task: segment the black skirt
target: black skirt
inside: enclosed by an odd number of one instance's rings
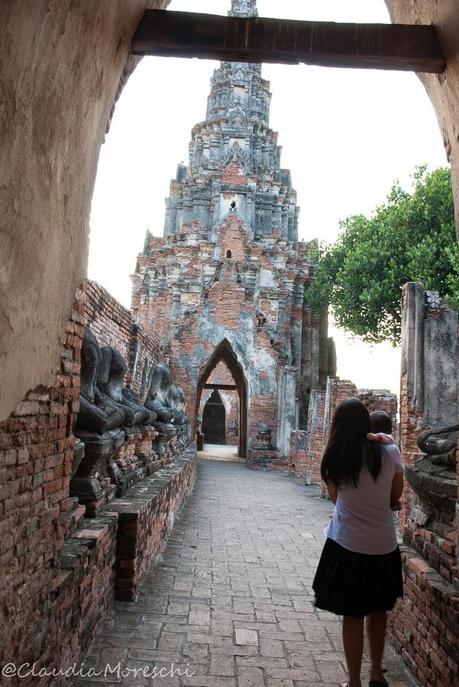
[[[401,557],[399,547],[389,554],[373,555],[353,552],[346,549],[331,539],[327,538],[318,566],[313,583],[316,607],[340,615],[360,617],[379,611],[392,610],[398,597],[403,597],[403,587]]]

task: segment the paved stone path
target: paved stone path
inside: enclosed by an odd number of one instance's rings
[[[340,636],[340,622],[334,615],[314,610],[311,584],[324,538],[322,532],[331,510],[330,504],[320,499],[315,488],[302,486],[283,474],[250,471],[242,465],[203,461],[200,465],[195,489],[186,504],[161,557],[147,574],[136,603],[116,603],[93,642],[85,661],[85,671],[93,666],[100,672],[108,663],[116,673],[108,676],[74,681],[74,687],[105,684],[168,687],[190,686],[205,687],[335,687],[346,679]],[[392,687],[402,687],[413,684],[403,673],[398,660],[388,651],[389,679]],[[153,677],[158,668],[187,670],[193,676]]]

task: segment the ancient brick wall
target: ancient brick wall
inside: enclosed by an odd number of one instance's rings
[[[29,649],[27,660],[37,660],[39,667],[46,666],[66,669],[81,658],[92,640],[101,620],[112,603],[115,571],[117,542],[116,536],[118,521],[116,513],[104,513],[90,520],[84,520],[79,528],[66,538],[60,556],[60,566],[58,574],[52,581],[52,593],[44,603],[46,611],[41,619],[40,628],[43,634],[42,639],[41,654]],[[49,678],[32,678],[30,684],[42,686],[49,685]],[[67,680],[60,678],[55,684],[66,684]],[[26,680],[21,680],[19,684],[29,684]]]
[[[128,601],[134,600],[144,573],[160,551],[165,539],[170,532],[184,500],[193,486],[197,462],[193,461],[194,448],[180,456],[174,463],[165,467],[130,490],[128,498],[117,499],[109,504],[108,508],[119,516],[117,537],[118,547],[116,561],[115,590],[117,599]]]
[[[10,95],[4,102],[0,124],[2,147],[2,261],[0,335],[2,362],[2,379],[0,393],[0,421],[5,420],[24,398],[26,393],[39,385],[54,386],[54,371],[60,364],[61,337],[74,299],[75,290],[86,276],[88,253],[89,217],[99,155],[116,99],[138,61],[131,54],[130,41],[146,9],[167,7],[167,0],[131,0],[127,2],[103,3],[75,0],[69,4],[56,3],[52,12],[48,3],[39,1],[31,3],[0,3],[2,33],[0,69],[2,86]],[[29,36],[34,36],[36,51],[30,52]],[[30,153],[38,143],[41,152]]]
[[[312,389],[309,400],[306,428],[303,432],[295,432],[289,458],[289,470],[291,474],[304,476],[308,484],[321,483],[320,465],[328,434],[330,423],[337,405],[343,400],[352,397],[358,397],[367,407],[370,412],[374,410],[381,410],[386,412],[392,417],[395,430],[397,418],[397,396],[385,390],[359,390],[352,382],[334,377],[329,377],[327,381],[326,390]]]
[[[307,417],[306,430],[294,433],[295,439],[290,454],[290,464],[289,469],[290,473],[299,476],[304,476],[308,484],[320,483],[320,464],[322,456],[324,443],[324,421],[326,402],[326,394],[325,390],[313,389],[310,394]]]
[[[84,330],[84,319],[76,304],[62,340],[60,368],[56,371],[54,385],[33,389],[0,427],[0,563],[3,573],[0,595],[0,616],[2,640],[0,650],[0,663],[16,658],[41,657],[46,649],[50,619],[49,612],[49,599],[59,572],[59,558],[71,524],[69,515],[76,502],[68,496],[72,465],[74,440],[72,436],[72,428],[79,406],[79,381],[81,343]]]
[[[303,308],[303,284],[308,278],[310,266],[305,250],[298,254],[291,243],[280,237],[271,240],[270,245],[249,241],[250,232],[236,211],[230,212],[216,232],[215,241],[205,240],[198,226],[183,227],[181,233],[171,235],[160,241],[148,236],[144,253],[139,256],[135,277],[132,303],[136,321],[141,325],[164,335],[163,344],[177,381],[184,389],[189,400],[188,411],[191,419],[201,414],[203,403],[197,408],[197,390],[203,370],[221,342],[227,340],[241,368],[248,395],[247,420],[247,446],[254,442],[260,427],[268,426],[274,447],[279,439],[279,432],[288,427],[295,428],[296,414],[296,392],[288,386],[296,374],[288,363],[296,341],[301,341],[301,329],[294,335],[293,322]],[[239,411],[232,402],[228,426],[235,424]],[[319,345],[313,357],[317,367]],[[299,350],[297,363],[299,368],[303,364]]]
[[[370,413],[376,410],[386,412],[391,417],[393,426],[395,432],[397,429],[397,424],[398,400],[396,395],[386,390],[370,389],[358,389],[358,397],[367,407]]]
[[[239,436],[240,415],[239,404],[239,399],[237,391],[223,391],[221,395],[227,409],[226,422],[226,445],[236,446],[238,444]]]
[[[91,520],[83,520],[85,509],[69,496],[74,444],[73,427],[79,407],[81,346],[86,323],[90,325],[101,343],[117,347],[128,360],[134,388],[140,388],[142,363],[164,360],[158,342],[133,326],[128,312],[97,284],[85,282],[77,292],[73,308],[63,336],[60,363],[51,386],[41,386],[29,392],[6,421],[0,424],[0,564],[3,576],[0,592],[0,665],[9,662],[36,662],[41,667],[46,664],[78,659],[93,636],[94,630],[113,596],[113,578],[115,562],[117,517],[106,512]],[[186,493],[190,480],[180,486],[179,493]],[[162,513],[168,513],[167,504],[162,500]],[[163,522],[155,536],[165,532]],[[47,684],[46,680],[41,682],[32,677],[33,684]],[[24,686],[31,683],[26,679],[19,682]],[[150,521],[147,527],[155,531]]]
[[[442,455],[440,445],[437,458],[428,456],[416,443],[422,431],[456,425],[458,417],[458,318],[435,293],[427,292],[418,284],[406,284],[403,293],[402,322],[402,364],[400,414],[400,442],[405,465],[405,489],[402,514],[403,538],[404,599],[398,603],[390,619],[390,632],[393,643],[407,660],[423,687],[446,687],[459,682],[458,638],[459,634],[459,595],[457,589],[458,571],[456,551],[457,530],[457,454]],[[446,432],[443,436],[455,439],[456,434]]]
[[[120,351],[128,366],[125,382],[136,392],[141,394],[142,400],[144,400],[151,371],[157,362],[165,362],[166,359],[153,328],[149,326],[148,333],[140,326],[134,322],[130,311],[113,298],[108,291],[96,283],[88,280],[82,286],[76,297],[80,304],[81,315],[96,337],[100,346],[111,346]]]
[[[401,547],[404,577],[404,598],[389,615],[389,636],[392,644],[401,654],[422,687],[450,687],[458,683],[459,678],[458,661],[459,599],[457,591],[421,557],[417,555],[409,547]]]
[[[358,390],[354,383],[348,380],[342,380],[336,377],[336,378],[329,377],[327,381],[325,402],[324,425],[324,443],[326,442],[331,422],[336,408],[341,401],[349,398],[358,396]]]
[[[296,430],[292,432],[290,442],[290,448],[288,470],[290,475],[295,476],[307,475],[308,471],[308,457],[307,446],[308,432],[301,430]]]

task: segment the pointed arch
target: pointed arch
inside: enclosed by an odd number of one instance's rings
[[[248,398],[246,377],[242,366],[231,344],[227,338],[224,338],[216,347],[210,356],[207,362],[200,370],[197,388],[197,394],[196,405],[197,413],[200,406],[202,392],[212,372],[219,363],[223,361],[228,368],[233,378],[239,398],[239,426],[240,426],[238,451],[241,457],[246,457],[247,434],[247,422]]]

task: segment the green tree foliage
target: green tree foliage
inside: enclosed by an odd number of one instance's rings
[[[371,217],[356,215],[339,222],[342,232],[335,243],[319,245],[313,252],[313,258],[317,263],[314,282],[307,293],[307,303],[318,312],[331,305],[337,325],[370,343],[376,343],[388,340],[395,345],[400,341],[401,317],[401,287],[408,281],[420,281],[427,290],[437,290],[456,310],[459,306],[459,248],[456,240],[450,170],[442,167],[429,174],[424,166],[415,170],[412,192],[404,191],[398,183],[394,184],[385,204],[377,208]]]

